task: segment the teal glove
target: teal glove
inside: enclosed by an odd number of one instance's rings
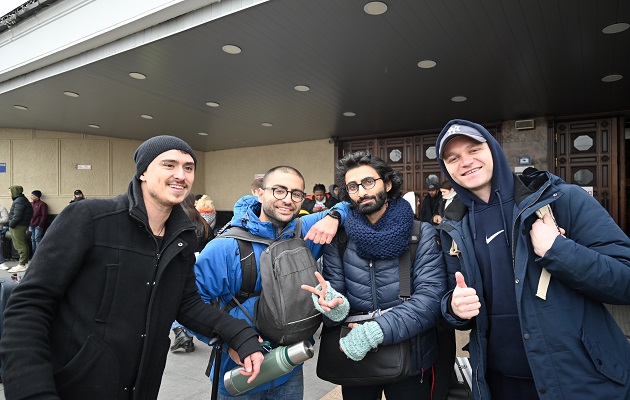
[[[384,334],[378,323],[374,321],[370,321],[360,325],[357,325],[351,329],[347,336],[340,339],[340,346],[347,357],[355,361],[359,361],[363,359],[369,350],[377,347],[384,339]]]
[[[334,290],[327,280],[327,290],[325,298],[326,301],[330,301],[336,298],[343,298],[343,303],[333,308],[328,312],[324,311],[319,304],[319,296],[312,294],[312,298],[315,308],[321,313],[330,319],[336,322],[344,320],[347,316],[349,312],[350,307],[347,298],[343,295]],[[321,284],[318,284],[316,289],[321,291],[322,289]]]

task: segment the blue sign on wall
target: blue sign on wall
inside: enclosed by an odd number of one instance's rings
[[[6,173],[6,163],[0,163],[0,173]]]

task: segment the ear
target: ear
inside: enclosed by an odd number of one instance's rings
[[[142,181],[146,181],[146,180],[144,176],[144,174],[142,174],[141,176],[140,174],[139,180]]]
[[[385,186],[386,190],[386,192],[389,192],[392,188],[392,182],[390,181],[388,182],[387,182]]]

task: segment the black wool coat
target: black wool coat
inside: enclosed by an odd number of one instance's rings
[[[13,293],[6,309],[0,351],[4,368],[3,378],[6,397],[12,399],[156,399],[158,393],[169,347],[170,324],[176,319],[189,328],[208,336],[218,333],[243,357],[260,350],[256,334],[245,321],[238,320],[202,301],[198,294],[193,270],[196,239],[194,226],[179,206],[174,207],[168,220],[162,248],[150,230],[139,182],[134,178],[127,194],[111,199],[90,199],[69,205],[54,221],[38,249],[25,276]]]

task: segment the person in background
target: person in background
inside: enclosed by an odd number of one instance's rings
[[[337,184],[332,184],[330,185],[329,186],[329,192],[332,197],[338,201],[340,201],[339,196],[339,188]]]
[[[420,220],[418,217],[416,212],[419,204],[419,198],[418,196],[415,192],[411,191],[406,193],[401,197],[404,199],[409,203],[411,207],[414,214],[414,219],[416,220]]]
[[[29,258],[29,245],[27,237],[27,232],[33,213],[33,208],[28,200],[23,193],[23,186],[15,185],[9,188],[9,192],[13,201],[9,213],[9,233],[14,246],[19,255],[19,263],[7,271],[13,273],[26,271]]]
[[[201,194],[197,194],[195,195],[194,196],[194,203],[195,209],[199,200],[203,195]]]
[[[31,198],[33,211],[33,215],[30,221],[29,230],[31,233],[31,246],[32,254],[34,254],[44,234],[45,229],[48,216],[48,204],[41,200],[42,192],[38,190],[34,190],[31,194]]]
[[[237,351],[239,360],[244,364],[250,382],[256,378],[263,360],[257,333],[247,324],[202,301],[198,293],[193,267],[197,242],[194,226],[180,205],[189,193],[195,179],[196,157],[189,144],[176,137],[164,135],[150,138],[139,146],[134,155],[136,170],[126,193],[110,199],[90,199],[65,208],[54,220],[24,277],[11,294],[5,313],[0,349],[2,359],[4,391],[7,399],[157,399],[169,348],[168,335],[175,319],[208,336],[219,335]]]
[[[4,243],[5,237],[4,239],[5,234],[8,230],[9,215],[6,208],[0,204],[0,233],[1,239],[0,243]],[[0,244],[0,270],[7,270],[10,268],[5,264],[5,260],[2,249],[2,247]]]
[[[326,193],[326,187],[322,184],[319,183],[313,186],[313,194],[309,196],[306,196],[302,205],[301,209],[305,210],[309,213],[314,213],[322,211],[329,209],[340,201],[336,200],[330,193]]]
[[[252,182],[251,187],[251,194],[256,196],[258,194],[258,190],[262,188],[263,184],[263,178],[257,178]]]
[[[196,227],[197,245],[195,252],[197,256],[203,249],[212,237],[210,227],[205,219],[200,214],[195,207],[195,197],[191,192],[181,204],[184,211]],[[176,321],[174,321],[171,327],[174,333],[175,339],[173,344],[170,348],[171,352],[181,348],[187,353],[192,352],[195,350],[192,334],[186,330],[183,326]]]
[[[196,208],[203,219],[207,222],[210,227],[211,234],[214,231],[216,223],[216,212],[213,201],[205,194],[197,201]]]
[[[442,313],[447,322],[458,330],[470,330],[469,350],[473,377],[473,399],[504,399],[517,400],[630,399],[630,343],[603,303],[630,305],[630,240],[601,205],[580,187],[569,184],[547,171],[540,171],[528,176],[513,174],[505,154],[496,139],[481,125],[466,120],[452,120],[446,124],[436,141],[436,148],[441,169],[456,190],[457,197],[449,207],[439,228],[449,276],[449,290],[442,299]]]
[[[449,180],[444,180],[440,186],[441,198],[437,213],[433,218],[433,224],[440,224],[444,216],[446,208],[450,205],[456,196],[457,195],[451,184]]]
[[[436,225],[432,217],[437,213],[441,198],[441,194],[439,190],[437,182],[435,183],[428,183],[428,192],[423,199],[421,205],[420,220],[426,222]]]
[[[74,191],[73,198],[69,203],[74,203],[85,199],[83,192],[79,189],[78,189]]]
[[[342,386],[343,399],[350,400],[380,399],[383,391],[388,400],[431,399],[434,382],[434,365],[438,357],[438,342],[436,326],[440,316],[440,301],[446,289],[446,274],[443,256],[437,244],[437,231],[428,223],[422,223],[420,240],[411,265],[412,294],[408,301],[402,301],[399,295],[399,258],[408,251],[414,220],[413,212],[408,202],[401,198],[403,180],[401,174],[381,159],[364,150],[347,155],[337,162],[336,180],[341,189],[341,200],[350,202],[351,207],[344,225],[348,239],[346,249],[342,259],[337,238],[325,248],[323,274],[315,273],[320,283],[316,288],[304,284],[302,288],[312,293],[315,306],[324,316],[337,323],[349,316],[374,315],[362,324],[350,323],[351,330],[339,343],[342,351],[354,361],[361,361],[368,352],[381,344],[387,345],[413,339],[412,375],[402,381],[389,384],[375,385],[366,380],[364,386]],[[453,370],[453,358],[447,367],[449,378]]]

